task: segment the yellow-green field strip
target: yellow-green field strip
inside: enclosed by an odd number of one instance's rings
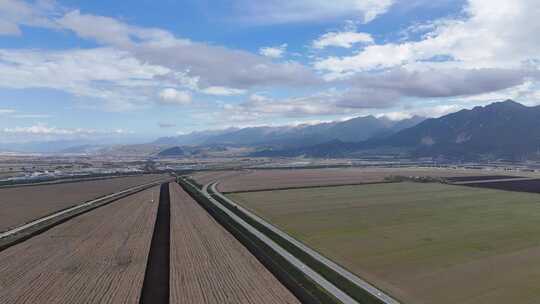
[[[354,284],[363,289],[376,298],[384,303],[391,304],[398,304],[398,301],[374,286],[345,269],[317,252],[266,221],[223,195],[217,190],[216,183],[210,184],[211,191],[221,199],[224,200],[231,205],[251,218],[267,228],[306,253],[321,263],[330,268]],[[208,185],[202,190],[207,194]],[[303,267],[307,267],[306,265],[299,261]],[[333,286],[334,285],[327,281],[329,283]]]

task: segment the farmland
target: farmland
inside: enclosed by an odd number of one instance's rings
[[[141,291],[158,203],[159,188],[155,187],[122,199],[70,220],[26,241],[0,252],[0,303],[117,303],[138,303]]]
[[[231,235],[208,215],[189,195],[176,184],[171,184],[171,251],[170,274],[170,303],[299,303],[297,299],[245,248]]]
[[[153,181],[164,177],[160,175],[141,175],[135,176],[90,181],[63,183],[59,184],[1,188],[0,191],[0,232],[19,225],[86,201],[128,188]]]
[[[532,179],[528,180],[511,180],[491,182],[473,183],[467,183],[467,186],[484,188],[497,189],[511,191],[523,192],[540,193],[540,179]]]
[[[534,303],[540,296],[537,284],[540,279],[540,272],[536,266],[540,265],[540,196],[536,194],[514,192],[430,183],[394,183],[369,185],[287,190],[228,194],[229,197],[249,208],[304,242],[406,303]]]
[[[251,191],[268,189],[334,185],[369,183],[384,181],[385,178],[393,175],[408,176],[448,177],[457,176],[468,176],[489,175],[490,171],[441,168],[423,168],[412,167],[408,168],[339,168],[317,169],[261,170],[251,170],[247,171],[243,174],[239,174],[227,176],[221,176],[215,172],[214,178],[221,180],[218,189],[223,192]],[[211,180],[208,178],[201,179],[200,183]],[[207,175],[212,173],[206,172]]]
[[[227,170],[223,171],[203,171],[197,172],[193,175],[193,179],[198,183],[202,185],[209,183],[216,180],[224,180],[235,177],[236,176],[242,175],[247,173],[249,171],[238,171]]]

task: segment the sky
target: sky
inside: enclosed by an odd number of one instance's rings
[[[527,105],[540,105],[540,0],[265,0],[186,0],[174,1],[128,0],[106,1],[40,0],[32,1],[0,0],[0,143],[85,139],[120,143],[149,141],[161,136],[170,136],[201,130],[264,125],[287,125],[347,119],[356,116],[375,115],[397,120],[417,115],[436,117],[464,108],[468,108],[510,98]]]

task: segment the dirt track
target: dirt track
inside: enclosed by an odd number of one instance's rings
[[[161,176],[158,175],[144,175],[138,176],[126,177],[102,180],[80,182],[60,184],[32,186],[9,188],[0,189],[0,232],[24,224],[33,220],[86,201],[128,188],[156,180]]]
[[[170,184],[171,198],[171,228],[170,303],[195,303],[199,304],[216,303],[300,303],[297,299],[253,256],[238,241],[216,222],[186,193],[176,184]]]
[[[144,276],[158,203],[159,186],[133,195],[75,218],[31,239],[0,252],[0,303],[6,304],[65,303],[138,303]]]

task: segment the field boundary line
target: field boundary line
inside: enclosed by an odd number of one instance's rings
[[[228,198],[218,191],[216,186],[219,182],[215,182],[205,186],[205,190],[209,186],[213,193],[221,199],[230,204],[234,208],[252,219],[287,241],[310,256],[331,269],[357,286],[370,294],[384,303],[389,304],[399,304],[400,302],[368,282],[362,279],[336,263],[291,236],[247,209]]]
[[[278,191],[296,190],[303,189],[324,188],[337,187],[352,186],[373,185],[380,184],[395,183],[400,181],[376,181],[372,182],[368,182],[350,183],[341,184],[321,185],[299,186],[283,187],[273,188],[259,189],[249,190],[229,191],[225,191],[219,193],[223,194],[249,193],[255,192]],[[220,182],[216,182],[217,185]]]
[[[40,218],[19,226],[7,231],[0,233],[0,251],[1,251],[20,242],[24,241],[72,218],[89,211],[122,198],[160,184],[169,180],[168,178],[136,186],[114,193],[103,196],[68,208]]]
[[[127,175],[128,174],[124,175],[99,176],[91,177],[81,177],[67,178],[61,179],[63,178],[39,182],[18,183],[10,184],[6,184],[0,185],[0,189],[20,188],[36,186],[57,185],[74,183],[96,181],[121,178],[144,176],[145,175],[151,175],[149,174],[133,174]]]
[[[303,262],[280,246],[267,236],[254,227],[249,224],[233,212],[219,202],[210,195],[207,190],[209,184],[205,185],[202,190],[198,190],[195,186],[187,182],[186,182],[200,193],[211,203],[222,212],[226,214],[229,218],[242,227],[248,232],[277,253],[280,256],[299,271],[312,280],[328,293],[340,301],[345,304],[361,304],[344,292]]]

